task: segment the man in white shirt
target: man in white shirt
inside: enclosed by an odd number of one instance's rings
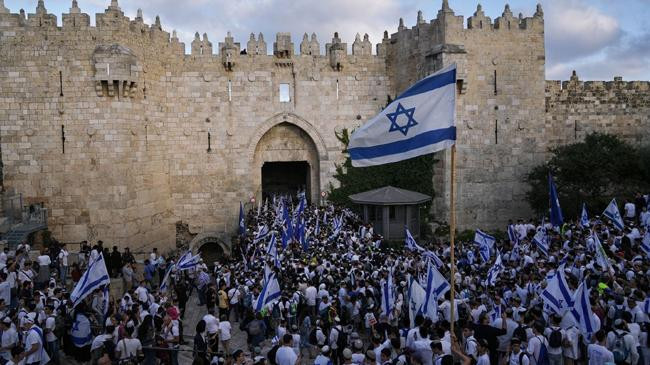
[[[19,355],[20,360],[24,360],[25,364],[33,364],[37,363],[46,364],[50,359],[44,348],[42,331],[39,327],[35,325],[33,319],[29,316],[25,316],[23,329],[26,333],[24,340],[24,352]]]
[[[548,341],[543,335],[544,327],[543,323],[536,322],[533,327],[533,337],[529,338],[527,352],[530,356],[530,365],[537,365],[537,361],[542,344],[544,344],[548,350]]]
[[[275,360],[277,365],[293,365],[298,364],[300,360],[300,356],[296,355],[293,349],[293,337],[289,334],[285,334],[282,339],[283,345],[277,350]]]
[[[232,329],[231,324],[227,319],[227,315],[223,313],[220,317],[221,319],[218,324],[219,332],[219,337],[225,352],[226,353],[230,353],[230,345],[229,347],[231,337],[232,337],[231,333]]]
[[[66,286],[68,271],[68,259],[69,253],[66,248],[64,243],[58,255],[59,265],[59,273],[61,281],[64,287],[65,286]]]
[[[553,315],[551,319],[552,323],[550,327],[545,330],[544,334],[549,342],[547,348],[549,359],[549,365],[563,365],[563,344],[566,340],[566,334],[565,330],[560,327],[560,319],[557,315]]]
[[[118,342],[115,349],[118,356],[119,360],[134,359],[138,356],[142,354],[142,346],[140,340],[132,337],[134,331],[134,327],[128,326],[126,328],[126,337]]]
[[[59,364],[59,355],[58,357],[59,349],[59,342],[54,332],[56,327],[54,311],[54,307],[50,304],[45,306],[45,311],[46,317],[45,324],[43,329],[45,334],[46,349],[51,358],[52,364]]]
[[[7,360],[11,359],[11,351],[18,343],[19,339],[18,334],[16,330],[12,324],[11,318],[5,317],[0,323],[1,334],[0,341],[0,355],[3,359]]]
[[[627,324],[623,319],[616,319],[614,323],[614,329],[607,334],[607,348],[612,351],[616,358],[617,347],[619,347],[617,343],[621,341],[621,347],[623,347],[622,351],[625,357],[623,361],[624,363],[633,365],[637,364],[639,357],[638,351],[636,345],[637,341],[630,333]]]
[[[316,303],[317,289],[313,285],[309,285],[305,290],[304,297],[305,295],[306,304],[308,308],[308,312],[312,317],[316,315]]]
[[[146,288],[146,283],[143,279],[140,284],[135,290],[134,292],[139,302],[143,303],[147,303],[149,298],[148,291]]]
[[[626,220],[630,221],[634,221],[636,217],[636,207],[634,203],[630,201],[626,201],[626,202],[624,206],[625,216]]]
[[[600,330],[595,333],[595,337],[597,342],[589,345],[588,344],[587,353],[589,361],[588,365],[601,365],[610,364],[614,363],[614,356],[612,352],[608,350],[605,346],[606,335],[603,330]]]

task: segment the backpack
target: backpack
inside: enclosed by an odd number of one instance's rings
[[[625,310],[621,307],[623,306],[616,305],[615,308],[613,320],[621,319],[623,315],[624,311]]]
[[[253,320],[249,325],[249,334],[252,336],[256,336],[261,334],[262,330],[262,328],[259,320]]]
[[[513,334],[513,338],[518,338],[522,343],[527,342],[527,338],[526,327],[522,325],[520,325],[514,330]]]
[[[309,344],[313,345],[317,345],[317,328],[314,328],[310,333],[308,338]]]
[[[252,294],[249,292],[245,294],[243,300],[243,305],[245,308],[249,308],[252,307]]]
[[[559,328],[557,329],[552,328],[551,327],[552,331],[549,337],[549,347],[554,348],[558,348],[562,346],[562,334]]]
[[[337,331],[338,332],[337,343],[337,348],[342,351],[342,350],[346,348],[348,344],[347,335],[348,334],[344,331],[340,330],[336,327],[331,328]]]
[[[53,332],[57,339],[62,339],[67,333],[66,318],[66,314],[63,312],[66,310],[62,310],[56,317],[55,315],[55,328]]]
[[[539,355],[537,359],[536,360],[536,364],[539,365],[549,365],[550,363],[548,354],[548,350],[544,342],[539,337],[535,337],[540,341],[540,346]]]
[[[276,355],[280,346],[279,344],[272,347],[267,354],[267,358],[269,362],[269,364],[274,365],[276,365]]]
[[[616,364],[620,364],[625,363],[629,356],[629,350],[626,345],[624,338],[627,332],[618,333],[620,332],[614,332],[616,336],[616,340],[614,344],[614,348],[612,352],[613,352],[614,358]]]
[[[523,360],[524,356],[528,357],[528,355],[525,351],[521,350],[520,349],[520,353],[518,357],[518,364],[521,365],[523,364]]]

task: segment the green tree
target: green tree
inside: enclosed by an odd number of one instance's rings
[[[594,133],[588,135],[583,142],[561,146],[551,149],[552,157],[547,163],[534,167],[526,178],[531,188],[527,195],[527,201],[538,214],[548,214],[549,205],[548,196],[548,171],[552,174],[557,187],[561,206],[566,220],[574,220],[578,215],[583,203],[586,203],[591,215],[600,213],[614,196],[619,199],[632,198],[635,192],[650,188],[650,148],[637,149],[614,135]]]
[[[382,187],[389,185],[426,194],[434,197],[433,182],[433,165],[435,161],[433,153],[426,155],[390,164],[359,168],[352,167],[349,155],[343,164],[336,166],[336,172],[334,176],[340,184],[337,188],[330,184],[329,200],[341,205],[352,206],[348,196],[354,194]],[[350,135],[348,129],[343,129],[340,133],[336,133],[336,137],[345,147],[342,152],[346,153]],[[430,203],[422,206],[421,214],[427,215]]]

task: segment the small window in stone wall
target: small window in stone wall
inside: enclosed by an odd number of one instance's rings
[[[291,101],[290,94],[290,89],[289,84],[280,84],[279,88],[280,102],[289,102]]]

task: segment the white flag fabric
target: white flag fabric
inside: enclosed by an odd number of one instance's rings
[[[641,249],[645,252],[649,259],[650,257],[650,231],[649,231],[645,233],[641,244]]]
[[[259,295],[255,304],[255,311],[258,312],[262,310],[265,306],[279,299],[281,292],[280,288],[279,283],[275,275],[275,273],[271,273],[265,282],[261,292]]]
[[[426,294],[424,303],[422,309],[424,316],[429,318],[435,322],[438,318],[437,311],[438,313],[438,307],[437,302],[440,297],[450,290],[450,286],[444,276],[429,262],[426,286]]]
[[[411,251],[416,251],[420,252],[425,251],[425,249],[417,244],[417,243],[407,227],[405,227],[405,248]]]
[[[474,241],[479,247],[479,251],[480,255],[484,262],[488,262],[491,256],[490,250],[496,242],[496,238],[478,229],[477,229],[475,233]]]
[[[498,276],[504,269],[502,262],[501,254],[499,253],[492,267],[488,272],[486,280],[486,286],[494,286],[498,277]]]
[[[589,290],[583,281],[576,291],[572,311],[579,328],[585,333],[591,334],[599,330],[598,324],[594,318],[589,298]]]
[[[549,249],[548,238],[546,230],[543,226],[537,232],[533,238],[533,241],[541,252],[547,257],[548,257],[549,253]]]
[[[347,148],[351,159],[352,166],[361,167],[378,165],[400,161],[449,148],[455,143],[456,137],[455,114],[456,80],[456,65],[453,64],[419,81],[401,94],[380,113],[352,134]]]
[[[409,316],[411,324],[411,328],[415,327],[414,321],[416,315],[420,312],[423,305],[425,301],[426,295],[425,291],[415,278],[411,277],[409,280],[408,294],[409,304]]]
[[[580,220],[580,225],[583,227],[588,227],[590,224],[585,203],[583,203]]]
[[[614,225],[618,229],[622,231],[624,228],[624,223],[619,211],[617,204],[615,199],[612,200],[603,213],[603,215],[607,217]]]
[[[544,303],[550,307],[556,313],[561,316],[569,309],[573,306],[573,300],[574,294],[567,284],[564,272],[564,265],[557,268],[553,276],[547,280],[547,287],[542,291],[541,296]]]
[[[388,278],[382,281],[381,286],[381,309],[383,314],[390,318],[394,308],[394,304],[395,300],[394,295],[395,295],[395,291],[393,283],[393,272],[391,268],[388,275]]]
[[[70,295],[70,298],[73,303],[73,308],[77,305],[90,294],[101,287],[110,284],[110,280],[102,253],[100,253],[95,260],[91,261],[86,271],[82,276]]]

